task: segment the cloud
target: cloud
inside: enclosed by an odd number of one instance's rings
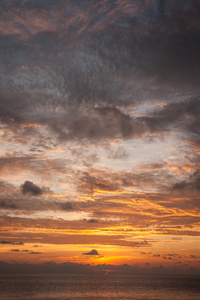
[[[60,206],[62,210],[66,211],[70,211],[74,210],[73,204],[70,202],[64,202],[66,203],[61,203]]]
[[[127,153],[124,148],[120,147],[118,147],[116,151],[111,151],[111,152],[108,157],[115,160],[121,160],[128,159],[129,155]]]
[[[98,172],[92,169],[87,172],[80,172],[77,182],[77,190],[85,193],[92,194],[90,193],[96,194],[97,192],[102,193],[121,193],[129,191],[132,194],[135,188],[140,189],[144,192],[145,191],[152,190],[153,187],[155,191],[156,190],[162,188],[163,193],[167,190],[168,193],[170,186],[170,182],[174,179],[172,175],[169,174],[168,170],[159,169],[155,171],[147,169],[147,171],[143,171],[144,166],[141,166],[141,171],[139,167],[136,171],[136,169],[132,169],[125,171],[120,171],[116,172],[111,169],[103,169],[98,171]],[[164,179],[166,182],[164,187]],[[160,194],[160,200],[162,197]]]
[[[199,256],[195,255],[190,255],[190,258],[200,258]]]
[[[60,141],[79,140],[86,139],[90,141],[118,138],[121,139],[129,139],[135,137],[140,137],[146,132],[146,128],[144,124],[136,121],[129,115],[124,113],[118,108],[113,105],[112,107],[108,106],[89,108],[85,109],[82,111],[78,108],[69,115],[63,114],[56,122],[52,122],[49,119],[49,127],[53,133]]]
[[[12,242],[8,241],[0,241],[0,244],[12,244]]]
[[[12,203],[12,200],[7,202],[3,200],[1,201],[0,202],[0,208],[7,209],[12,209],[15,210],[20,208],[14,203]]]
[[[18,245],[24,245],[24,243],[22,242],[18,242],[4,241],[0,241],[0,244],[5,244]]]
[[[87,255],[100,255],[97,250],[93,249],[89,252],[85,253],[82,254]]]
[[[110,265],[112,264],[106,265],[107,264],[97,265],[83,264],[68,262],[57,264],[54,262],[48,262],[40,264],[29,264],[31,263],[22,264],[16,263],[10,264],[0,261],[0,273],[3,274],[48,274],[46,273],[55,274],[60,274],[64,273],[75,274],[75,273],[80,274],[101,274],[105,275],[105,269],[113,271],[120,274],[130,274],[145,275],[149,274],[160,275],[167,274],[165,275],[170,275],[174,274],[179,275],[199,275],[200,273],[199,268],[180,268],[169,267],[165,268],[165,267],[161,265],[157,267],[151,267],[147,264],[146,268],[141,268],[137,266],[133,265],[133,266],[127,264],[117,265]],[[180,289],[183,287],[180,285]]]
[[[95,191],[104,192],[117,192],[119,191],[119,187],[112,179],[111,181],[108,177],[106,180],[100,176],[97,177],[93,175],[88,173],[89,172],[85,172],[81,174],[78,185],[78,189],[85,193],[94,193]]]
[[[11,153],[7,155],[2,155],[0,158],[0,167],[1,173],[7,175],[10,171],[14,174],[18,174],[25,171],[26,169],[26,173],[31,172],[38,176],[39,175],[44,178],[50,178],[56,174],[61,174],[66,172],[65,165],[68,162],[66,158],[64,161],[58,158],[54,159],[48,159],[48,157],[35,154],[30,155],[14,152],[16,153]],[[38,151],[40,147],[45,148],[45,152],[47,150],[44,145],[37,140],[35,144],[35,148],[36,147]],[[11,188],[7,182],[1,182],[1,185],[8,189]],[[11,138],[11,143],[15,142]],[[42,189],[48,189],[47,187]],[[51,151],[51,146],[50,149]]]
[[[174,257],[178,256],[179,258],[179,255],[175,253],[176,254],[172,253],[174,254],[167,254],[168,256],[173,257],[174,255]]]
[[[12,214],[16,210],[22,214],[27,213],[31,211],[41,211],[41,210],[45,211],[53,209],[58,209],[59,195],[55,194],[47,187],[41,187],[29,181],[24,181],[19,190],[18,184],[16,185],[8,184],[0,185],[0,206],[2,213],[7,214]],[[42,178],[36,176],[38,181],[42,181]],[[8,180],[13,180],[13,177],[8,176]],[[20,174],[21,178],[24,178],[23,174]],[[65,199],[69,198],[66,195]],[[43,178],[42,171],[41,173]]]
[[[24,245],[24,243],[22,242],[15,242],[11,244],[15,245]]]
[[[32,251],[26,249],[26,250],[13,249],[10,251],[15,252],[24,252],[30,254],[42,254],[40,252],[36,252]]]
[[[163,107],[154,111],[155,112],[150,112],[148,116],[139,117],[139,120],[145,122],[146,125],[152,132],[157,131],[162,131],[169,130],[176,126],[176,128],[180,128],[190,134],[196,134],[199,130],[200,123],[198,122],[200,114],[200,110],[199,97],[192,97],[192,98],[180,101],[175,101],[171,103],[167,104]]]
[[[189,178],[188,181],[182,181],[177,183],[173,185],[172,189],[173,191],[184,192],[188,192],[193,194],[195,192],[199,193],[200,191],[200,170],[196,170]]]
[[[173,235],[198,236],[197,223],[199,219],[199,149],[194,145],[199,145],[200,116],[199,87],[200,71],[199,2],[194,0],[184,2],[176,0],[107,1],[51,1],[28,0],[24,1],[2,0],[0,6],[0,41],[1,45],[0,66],[0,103],[1,143],[0,171],[3,179],[7,176],[13,185],[0,182],[0,207],[2,211],[1,219],[5,225],[11,228],[32,228],[38,225],[42,228],[77,230],[76,234],[56,237],[49,234],[24,233],[24,237],[35,243],[34,237],[40,237],[49,242],[116,245],[134,247],[150,247],[152,243],[133,239],[134,228],[154,231],[164,235]],[[59,216],[78,210],[84,219],[74,222],[67,220],[58,221]],[[112,236],[89,234],[82,237],[79,230],[83,228],[112,231]],[[50,186],[61,194],[53,193],[42,185],[49,181]],[[165,152],[156,142],[161,139]],[[16,237],[11,231],[5,238]],[[143,165],[137,162],[144,157]],[[19,182],[23,183],[19,191]],[[16,232],[20,238],[20,229]]]
[[[193,0],[187,6],[174,1],[166,1],[161,6],[160,1],[144,1],[142,6],[139,1],[117,2],[113,5],[113,1],[109,0],[105,2],[95,3],[86,0],[83,5],[73,1],[53,3],[48,1],[49,5],[34,4],[29,1],[14,4],[10,2],[6,5],[1,1],[1,6],[4,12],[1,17],[1,42],[2,46],[1,63],[5,75],[1,84],[1,110],[0,117],[4,125],[23,140],[27,141],[28,137],[43,135],[42,131],[43,125],[51,138],[59,141],[82,140],[95,141],[105,139],[126,139],[139,138],[150,131],[165,130],[178,121],[180,126],[189,130],[198,132],[199,125],[198,117],[181,125],[180,120],[186,112],[171,105],[171,118],[166,106],[159,117],[158,112],[140,119],[130,113],[130,108],[147,101],[156,101],[161,99],[167,101],[192,95],[191,88],[198,92],[200,45],[198,35],[198,3]],[[195,112],[187,105],[186,110],[195,117]],[[191,14],[194,21],[190,22]]]
[[[172,260],[172,257],[170,256],[166,257],[168,256],[163,256],[163,259],[167,259]]]
[[[91,223],[98,223],[98,219],[90,219],[86,222]]]
[[[21,189],[23,194],[25,194],[29,193],[36,196],[39,195],[41,195],[43,192],[41,188],[29,181],[25,181],[24,184],[21,185]]]

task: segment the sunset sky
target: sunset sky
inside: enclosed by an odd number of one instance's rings
[[[0,0],[0,220],[0,261],[11,264],[17,263],[40,264],[45,262],[87,264],[129,265],[144,268],[162,267],[183,270],[200,269],[200,51],[200,0]]]

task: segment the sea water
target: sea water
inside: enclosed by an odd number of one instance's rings
[[[0,300],[8,300],[21,299],[19,300],[38,299],[54,300],[63,299],[67,300],[86,299],[95,299],[99,300],[104,299],[163,299],[178,299],[182,300],[191,299],[200,299],[200,278],[197,276],[148,276],[122,275],[110,274],[106,275],[100,274],[83,274],[79,275],[66,274],[50,275],[0,275]]]

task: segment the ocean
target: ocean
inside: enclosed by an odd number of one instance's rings
[[[98,274],[72,274],[65,274],[31,275],[0,275],[0,300],[11,300],[18,299],[23,300],[33,299],[54,300],[63,299],[67,300],[86,299],[93,299],[97,300],[106,299],[163,299],[178,299],[182,300],[191,299],[200,299],[200,277],[198,276],[151,276],[122,275],[110,274],[106,275]]]

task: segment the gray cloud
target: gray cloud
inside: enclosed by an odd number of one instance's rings
[[[2,26],[1,37],[2,50],[1,59],[2,73],[0,117],[3,123],[12,131],[19,134],[24,140],[28,136],[37,136],[39,132],[38,128],[22,127],[21,124],[37,123],[47,126],[49,134],[60,141],[77,140],[83,139],[94,140],[108,138],[118,138],[127,139],[140,137],[150,130],[162,130],[170,127],[178,116],[179,121],[183,110],[174,107],[175,111],[164,110],[160,116],[156,114],[136,119],[129,113],[125,113],[124,108],[149,101],[166,100],[191,96],[192,90],[199,95],[198,82],[200,77],[199,64],[200,51],[198,14],[199,8],[198,2],[193,0],[187,5],[171,0],[162,2],[137,1],[117,2],[109,0],[105,2],[94,3],[86,0],[83,4],[70,1],[51,2],[47,1],[48,5],[33,1],[0,3],[4,13],[1,17]],[[199,123],[193,111],[194,120],[182,125],[193,132],[198,132]],[[31,15],[43,20],[43,27],[35,23],[32,18],[29,23],[25,22]],[[189,105],[184,114],[191,113]],[[189,22],[191,14],[195,22]],[[104,8],[104,14],[100,13]]]
[[[121,147],[117,147],[119,148],[115,151],[111,151],[111,152],[108,157],[115,160],[123,160],[128,158],[129,156],[125,150],[125,149]]]
[[[169,130],[171,128],[175,126],[189,131],[193,133],[199,132],[199,122],[198,122],[200,114],[200,106],[199,97],[197,98],[192,98],[185,101],[181,101],[170,103],[166,105],[162,108],[150,114],[149,116],[141,117],[140,120],[144,121],[149,129],[153,131]]]
[[[41,188],[29,181],[25,181],[24,184],[21,185],[21,189],[23,194],[25,194],[29,193],[36,196],[39,195],[41,195],[43,192]]]
[[[99,255],[98,251],[94,249],[93,248],[90,252],[84,253],[82,254],[87,255]]]
[[[15,245],[24,245],[24,243],[22,242],[15,242],[11,244]]]
[[[188,181],[182,181],[174,184],[172,188],[172,191],[179,191],[177,192],[185,193],[186,192],[191,194],[198,193],[200,192],[200,171],[198,170],[197,170],[189,177]]]
[[[56,118],[55,122],[49,121],[49,127],[57,137],[60,140],[71,140],[76,139],[80,140],[83,139],[96,140],[108,138],[120,138],[124,139],[143,136],[142,135],[146,132],[146,128],[144,124],[140,122],[135,121],[127,114],[122,113],[119,108],[113,107],[107,107],[95,108],[87,109],[86,114],[76,108],[76,112],[72,112],[72,116],[66,115],[60,116],[60,120]]]
[[[92,193],[96,190],[115,192],[122,191],[128,188],[130,189],[130,192],[133,192],[135,187],[139,187],[143,189],[143,191],[149,187],[156,189],[161,189],[162,188],[164,192],[169,190],[172,181],[173,183],[174,177],[169,174],[167,170],[159,169],[155,171],[150,168],[149,171],[147,167],[147,171],[143,171],[132,169],[134,170],[115,172],[106,170],[102,170],[94,175],[89,171],[80,173],[79,178],[77,184],[78,189],[85,193]],[[163,183],[163,178],[166,182],[166,184]],[[143,166],[140,167],[143,169]]]
[[[190,258],[200,258],[199,256],[194,255],[190,255]]]
[[[57,264],[54,262],[49,262],[41,264],[9,264],[5,262],[1,261],[0,264],[0,273],[3,274],[45,274],[49,273],[58,274],[66,273],[73,274],[75,273],[80,274],[85,274],[89,273],[96,274],[97,272],[104,275],[105,273],[105,267],[109,267],[109,270],[116,272],[120,272],[120,274],[130,274],[145,275],[149,274],[160,275],[166,274],[169,275],[173,274],[180,275],[199,275],[200,273],[199,268],[175,268],[165,267],[161,265],[158,267],[152,267],[148,266],[147,268],[141,268],[137,266],[132,266],[127,264],[119,265],[104,265],[106,264],[94,266],[87,264],[82,264],[67,262],[61,264]],[[196,281],[192,286],[190,282],[190,292],[192,288],[192,290],[196,293]],[[178,288],[182,289],[182,282],[180,282],[180,286]]]
[[[66,203],[61,203],[60,206],[62,210],[66,211],[70,211],[74,210],[73,204],[70,202],[64,202]]]
[[[66,164],[69,163],[68,159],[63,160],[59,159],[49,159],[45,156],[41,157],[40,155],[25,155],[27,154],[21,155],[23,154],[15,152],[8,155],[0,156],[0,172],[4,173],[12,171],[12,172],[17,174],[22,171],[26,170],[26,172],[32,172],[36,175],[46,179],[50,179],[51,177],[55,177],[55,174],[61,174],[69,172],[71,168],[66,169]],[[4,189],[9,190],[13,190],[13,186],[6,182],[1,181],[0,184]],[[42,187],[43,194],[46,192],[51,193],[50,189],[46,187]],[[37,144],[36,147],[40,147],[42,145]],[[51,168],[48,167],[51,166]]]
[[[1,200],[0,203],[0,208],[5,209],[12,209],[10,210],[14,209],[13,210],[19,209],[19,208],[14,202],[13,204],[11,199],[11,201],[7,201],[7,202],[3,200]]]
[[[18,242],[4,241],[0,241],[0,244],[5,244],[18,245],[24,245],[24,243],[22,242]]]
[[[0,241],[0,244],[12,244],[12,242],[8,241]]]
[[[78,185],[78,189],[85,193],[92,193],[96,190],[109,191],[116,191],[120,188],[119,187],[111,178],[111,181],[108,177],[106,181],[102,176],[97,177],[89,174],[88,172],[85,172],[81,174],[80,179]]]
[[[98,219],[90,219],[89,218],[88,223],[98,223]]]

